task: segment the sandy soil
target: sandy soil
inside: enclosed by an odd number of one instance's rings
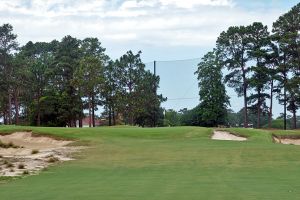
[[[212,137],[213,140],[224,140],[239,141],[245,141],[248,139],[244,137],[241,137],[237,136],[225,131],[214,131],[214,133]]]
[[[18,176],[24,174],[34,174],[43,169],[57,162],[72,160],[71,154],[80,150],[83,147],[75,147],[65,146],[73,142],[69,141],[58,140],[51,138],[42,136],[37,137],[33,136],[31,132],[17,132],[12,134],[0,136],[0,141],[7,144],[11,142],[19,148],[0,148],[0,176]]]
[[[274,141],[277,143],[292,145],[300,145],[300,139],[295,139],[283,138],[273,137]]]

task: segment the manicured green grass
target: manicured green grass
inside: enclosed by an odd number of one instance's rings
[[[271,134],[300,134],[300,130],[287,132],[244,129],[230,129],[231,132],[246,136],[250,139],[245,142],[223,141],[212,141],[210,137],[212,129],[192,127],[162,128],[149,129],[122,127],[112,128],[77,129],[57,128],[11,127],[0,126],[0,132],[10,132],[23,129],[32,130],[36,133],[48,134],[83,141],[78,143],[88,144],[90,148],[77,155],[78,160],[64,163],[50,168],[35,176],[27,176],[23,178],[0,183],[0,199],[7,200],[101,200],[161,200],[173,200],[226,199],[230,200],[235,199],[300,199],[300,146],[273,144]]]

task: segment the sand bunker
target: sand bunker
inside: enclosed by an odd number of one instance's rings
[[[248,138],[237,136],[235,135],[225,131],[214,131],[214,135],[213,133],[212,138],[214,140],[223,140],[238,141],[246,141],[247,139]]]
[[[273,137],[273,141],[274,139],[275,143],[287,144],[290,145],[300,145],[300,138],[281,138],[274,136]]]
[[[0,176],[18,176],[24,174],[34,174],[43,169],[57,162],[72,160],[71,154],[80,150],[83,147],[77,147],[65,146],[73,142],[69,141],[57,140],[49,137],[39,136],[33,136],[31,132],[17,132],[9,135],[0,135],[0,141],[5,144],[12,144],[16,147],[4,148],[0,148]]]

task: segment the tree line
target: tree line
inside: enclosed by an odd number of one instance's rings
[[[200,104],[191,110],[183,109],[178,112],[171,110],[164,111],[161,107],[161,103],[167,99],[161,95],[157,95],[156,91],[159,85],[159,77],[146,70],[141,58],[141,52],[134,54],[131,50],[113,62],[106,53],[100,42],[97,38],[86,38],[82,40],[68,36],[64,37],[61,41],[54,40],[50,42],[29,42],[25,45],[20,47],[11,25],[7,24],[0,26],[0,115],[6,124],[24,124],[42,126],[76,126],[77,121],[81,127],[84,116],[84,110],[88,110],[90,126],[95,126],[95,113],[100,105],[104,107],[103,115],[108,119],[108,125],[114,125],[121,121],[126,124],[143,126],[164,126],[187,125],[206,126],[231,125],[237,122],[245,127],[252,123],[257,129],[268,123],[267,127],[271,128],[273,120],[273,99],[276,98],[283,107],[283,112],[279,120],[283,119],[285,130],[288,125],[292,128],[297,128],[297,115],[300,105],[300,2],[288,12],[279,17],[273,24],[272,31],[260,22],[255,22],[247,26],[233,26],[222,32],[217,39],[215,48],[204,56],[199,64],[196,72],[199,88]],[[230,102],[230,98],[226,93],[225,84],[234,89],[239,97],[243,97],[243,107],[238,113],[234,113],[228,109]],[[291,113],[292,117],[287,116],[287,110]],[[224,70],[228,71],[224,77]]]
[[[284,130],[287,126],[287,111],[292,112],[292,123],[291,128],[297,128],[297,118],[296,114],[300,106],[300,3],[285,14],[279,17],[277,21],[273,23],[272,31],[268,32],[268,27],[259,22],[255,22],[247,26],[233,26],[221,33],[216,42],[216,46],[212,51],[207,53],[199,64],[197,72],[199,82],[200,94],[200,104],[191,112],[198,117],[197,124],[204,124],[209,122],[209,125],[215,126],[219,124],[224,124],[226,117],[226,109],[229,103],[224,87],[224,83],[234,89],[239,97],[243,97],[243,126],[248,128],[249,122],[249,112],[256,115],[256,127],[260,128],[262,124],[261,118],[266,115],[268,116],[268,127],[272,128],[273,104],[273,98],[276,97],[279,103],[283,105]],[[222,69],[226,69],[228,72],[223,79],[223,83],[221,79]]]
[[[161,95],[157,95],[156,90],[159,84],[159,77],[146,70],[140,58],[141,52],[134,54],[131,50],[118,59],[114,61],[107,55],[98,38],[86,38],[82,40],[66,35],[61,41],[54,40],[50,42],[29,42],[21,47],[17,42],[17,35],[13,33],[13,27],[9,24],[3,24],[0,28],[0,113],[4,124],[20,124],[42,126],[66,126],[73,127],[77,125],[82,126],[82,120],[85,116],[83,111],[88,109],[89,126],[95,126],[95,113],[100,105],[104,107],[104,113],[108,120],[109,125],[115,125],[118,118],[125,124],[144,126],[157,126],[162,122],[163,113],[160,103],[166,99]]]

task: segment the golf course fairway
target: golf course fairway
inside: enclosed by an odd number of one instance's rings
[[[76,160],[58,164],[40,172],[39,174],[10,179],[0,177],[0,200],[126,200],[197,200],[202,199],[223,200],[273,199],[300,199],[300,146],[279,144],[273,143],[272,134],[281,135],[300,135],[300,131],[275,131],[248,129],[228,129],[228,131],[247,137],[247,141],[233,141],[211,140],[213,129],[193,127],[157,128],[117,127],[89,128],[82,129],[62,128],[49,128],[0,126],[0,133],[11,133],[24,130],[31,130],[35,133],[48,134],[75,140],[77,145],[84,145],[88,147],[75,155]]]

